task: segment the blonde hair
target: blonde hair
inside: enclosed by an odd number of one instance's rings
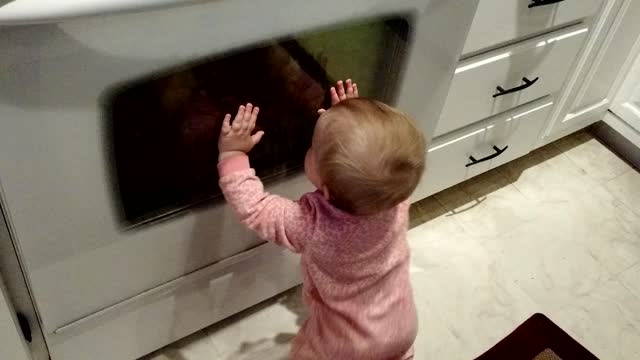
[[[314,135],[314,147],[316,151],[318,174],[329,191],[332,203],[342,210],[359,215],[370,215],[392,208],[409,197],[416,187],[424,171],[425,161],[426,141],[413,120],[405,114],[389,106],[377,101],[361,98],[344,100],[328,110],[319,124],[318,133]]]

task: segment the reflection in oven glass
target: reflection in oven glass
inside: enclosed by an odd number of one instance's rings
[[[267,134],[250,154],[251,162],[257,173],[265,182],[300,171],[312,135],[319,107],[329,107],[328,89],[335,80],[349,77],[357,80],[362,95],[393,103],[408,42],[409,21],[399,17],[344,26],[268,43],[170,70],[158,75],[122,85],[109,94],[107,104],[107,120],[110,126],[117,196],[121,205],[123,226],[129,227],[161,218],[202,202],[220,197],[217,169],[217,139],[223,117],[227,113],[234,113],[239,105],[249,102],[260,107],[261,111],[257,127]]]

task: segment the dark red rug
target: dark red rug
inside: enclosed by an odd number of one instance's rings
[[[599,359],[545,316],[541,314],[535,314],[521,325],[505,338],[482,355],[475,360],[597,360]]]

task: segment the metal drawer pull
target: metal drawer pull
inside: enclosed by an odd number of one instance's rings
[[[565,0],[532,0],[532,3],[529,4],[528,7],[531,8],[542,6],[549,5],[557,3],[564,1]]]
[[[501,149],[494,145],[493,149],[497,152],[484,158],[478,160],[471,156],[468,158],[472,161],[465,166],[468,167],[487,161],[495,158],[499,156],[505,152],[508,148],[508,146],[506,146],[502,149]]]
[[[534,84],[539,80],[539,77],[537,77],[533,80],[529,80],[527,77],[523,77],[522,80],[525,84],[506,90],[500,86],[497,86],[497,91],[499,92],[493,95],[494,98],[505,95],[523,90],[528,88]]]

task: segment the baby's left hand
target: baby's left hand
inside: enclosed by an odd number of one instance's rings
[[[353,83],[351,79],[348,79],[343,83],[342,79],[337,82],[336,87],[330,87],[331,103],[332,107],[333,106],[344,100],[354,98],[358,98],[359,96],[358,88],[356,83]],[[322,108],[317,110],[318,114],[323,114],[326,110]]]
[[[264,134],[264,132],[260,131],[252,135],[255,128],[259,108],[249,103],[245,106],[240,106],[232,124],[231,121],[231,115],[227,114],[224,119],[218,143],[219,155],[219,160],[242,153],[246,154],[259,142]]]

